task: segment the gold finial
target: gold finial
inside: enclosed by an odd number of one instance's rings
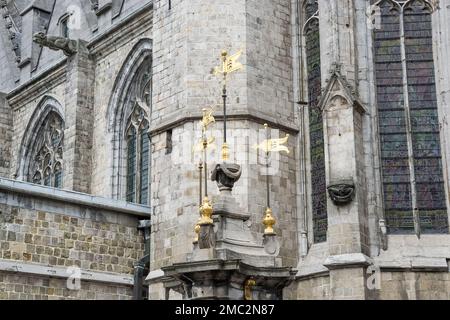
[[[263,224],[264,224],[266,228],[265,227],[264,234],[267,235],[276,235],[276,233],[274,231],[273,227],[276,223],[276,221],[274,217],[273,218],[272,210],[269,208],[267,208],[265,216],[263,220]]]
[[[244,299],[248,301],[249,300],[253,300],[252,291],[252,286],[253,288],[256,284],[256,282],[254,279],[250,278],[251,279],[247,279],[244,284]]]
[[[198,223],[200,226],[205,225],[210,225],[214,223],[212,219],[213,209],[208,198],[209,197],[205,197],[201,206],[200,205],[200,210],[201,218]]]
[[[229,159],[229,148],[227,143],[224,143],[222,146],[222,160],[224,161],[228,161]]]

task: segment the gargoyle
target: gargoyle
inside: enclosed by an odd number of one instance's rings
[[[57,36],[47,36],[44,32],[40,32],[33,35],[33,41],[42,46],[47,47],[52,50],[59,51],[57,50],[62,50],[67,57],[76,53],[77,53],[77,41]]]

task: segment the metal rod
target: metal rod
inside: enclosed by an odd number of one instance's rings
[[[266,179],[267,197],[267,208],[270,208],[270,192],[269,173],[269,132],[267,124],[265,125],[266,131]]]
[[[203,182],[202,179],[203,166],[203,162],[201,161],[198,168],[199,168],[199,204],[201,207],[202,203],[203,196],[203,192],[202,187],[203,189],[202,182]]]
[[[206,128],[204,125],[203,129],[202,134],[203,132],[203,149],[204,167],[204,175],[205,193],[205,197],[208,197],[208,192],[207,185],[208,181],[207,172],[207,153],[208,141],[206,135]]]
[[[204,168],[205,172],[204,176],[205,186],[205,197],[208,197],[208,190],[207,185],[208,181],[207,172],[207,149],[205,144],[204,151],[204,161],[205,159]]]
[[[226,73],[224,73],[223,90],[223,96],[222,94],[223,100],[224,118],[223,120],[224,124],[224,143],[227,143],[227,103],[227,97],[226,78]]]
[[[418,204],[416,186],[416,180],[414,158],[414,150],[413,146],[411,114],[410,105],[410,101],[408,83],[407,65],[405,29],[404,14],[404,6],[402,6],[400,14],[400,31],[401,37],[400,41],[402,65],[403,79],[404,105],[405,119],[407,138],[408,160],[410,176],[411,200],[414,228],[417,237],[420,238],[421,234],[420,217],[420,213],[418,209]]]

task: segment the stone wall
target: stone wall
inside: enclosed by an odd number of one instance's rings
[[[450,272],[414,272],[404,270],[406,271],[383,271],[381,275],[381,285],[380,289],[377,293],[377,298],[385,300],[450,300]]]
[[[27,142],[23,138],[32,131],[39,128],[30,127],[30,124],[37,120],[33,116],[41,102],[45,100],[45,96],[51,97],[55,100],[62,106],[64,106],[65,96],[65,87],[64,83],[66,79],[66,70],[65,65],[58,64],[54,66],[45,74],[24,85],[20,86],[8,94],[8,99],[13,115],[13,121],[14,125],[12,139],[11,163],[10,176],[14,178],[23,179],[23,169],[21,166],[25,160],[23,156],[23,152]]]
[[[0,148],[0,177],[9,177],[9,171],[11,164],[11,151],[12,129],[12,113],[9,107],[5,98],[5,94],[0,92]]]
[[[299,280],[295,287],[296,291],[295,291],[297,295],[292,297],[293,300],[325,300],[330,299],[330,280],[329,276],[318,276],[307,279],[309,278]]]
[[[60,297],[79,298],[97,298],[101,297],[130,298],[135,263],[144,256],[144,242],[142,233],[137,229],[140,220],[148,218],[149,208],[65,191],[54,190],[48,188],[5,180],[0,180],[0,278],[3,282],[0,286],[0,295],[7,293],[9,298],[23,297],[19,294],[40,294],[44,298]],[[81,268],[82,284],[81,291],[77,293],[69,293],[63,286],[63,281],[50,279],[47,275],[52,275],[58,279],[66,277],[64,271],[71,267]],[[11,288],[14,283],[20,290],[15,292],[16,296]],[[35,275],[25,277],[29,272]],[[11,273],[13,269],[20,274]]]
[[[121,286],[88,282],[81,282],[81,290],[74,291],[67,288],[66,280],[47,277],[36,277],[25,275],[20,275],[12,273],[0,272],[0,300],[129,300],[132,295],[132,288],[128,286]]]
[[[141,236],[137,230],[134,218],[126,224],[111,223],[97,216],[80,218],[68,215],[15,207],[7,205],[1,205],[0,210],[2,214],[2,227],[0,231],[1,259],[38,263],[43,265],[62,266],[68,267],[75,266],[85,269],[126,274],[132,274],[134,267],[133,263],[142,256],[144,244]]]

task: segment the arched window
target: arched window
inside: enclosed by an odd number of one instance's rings
[[[152,41],[148,39],[141,39],[130,52],[117,76],[108,107],[109,129],[112,144],[111,153],[112,174],[111,189],[113,198],[141,204],[150,205],[150,188],[151,142],[149,137],[150,123],[150,118],[152,110]]]
[[[149,118],[148,113],[150,109],[152,93],[151,60],[149,56],[142,63],[133,77],[128,93],[129,100],[126,101],[125,110],[129,110],[129,114],[124,139],[126,143],[126,201],[149,205],[150,161]]]
[[[64,126],[63,121],[59,115],[55,112],[50,112],[42,123],[42,125],[38,130],[32,150],[28,173],[29,181],[33,183],[58,188],[62,188],[63,168],[63,154]]]
[[[322,111],[319,107],[318,104],[321,93],[321,70],[320,47],[319,17],[317,0],[307,0],[304,4],[304,19],[303,34],[305,41],[305,50],[309,107],[309,132],[310,146],[311,180],[312,214],[314,242],[317,243],[326,241],[327,225],[328,227],[327,214],[326,177],[325,172],[324,144],[323,123]]]
[[[379,7],[381,15],[381,29],[374,29],[375,66],[383,187],[385,218],[390,233],[448,233],[448,220],[441,154],[440,133],[435,78],[432,36],[432,24],[431,15],[433,8],[429,1],[419,0],[398,1],[390,0],[381,0],[374,4]]]

